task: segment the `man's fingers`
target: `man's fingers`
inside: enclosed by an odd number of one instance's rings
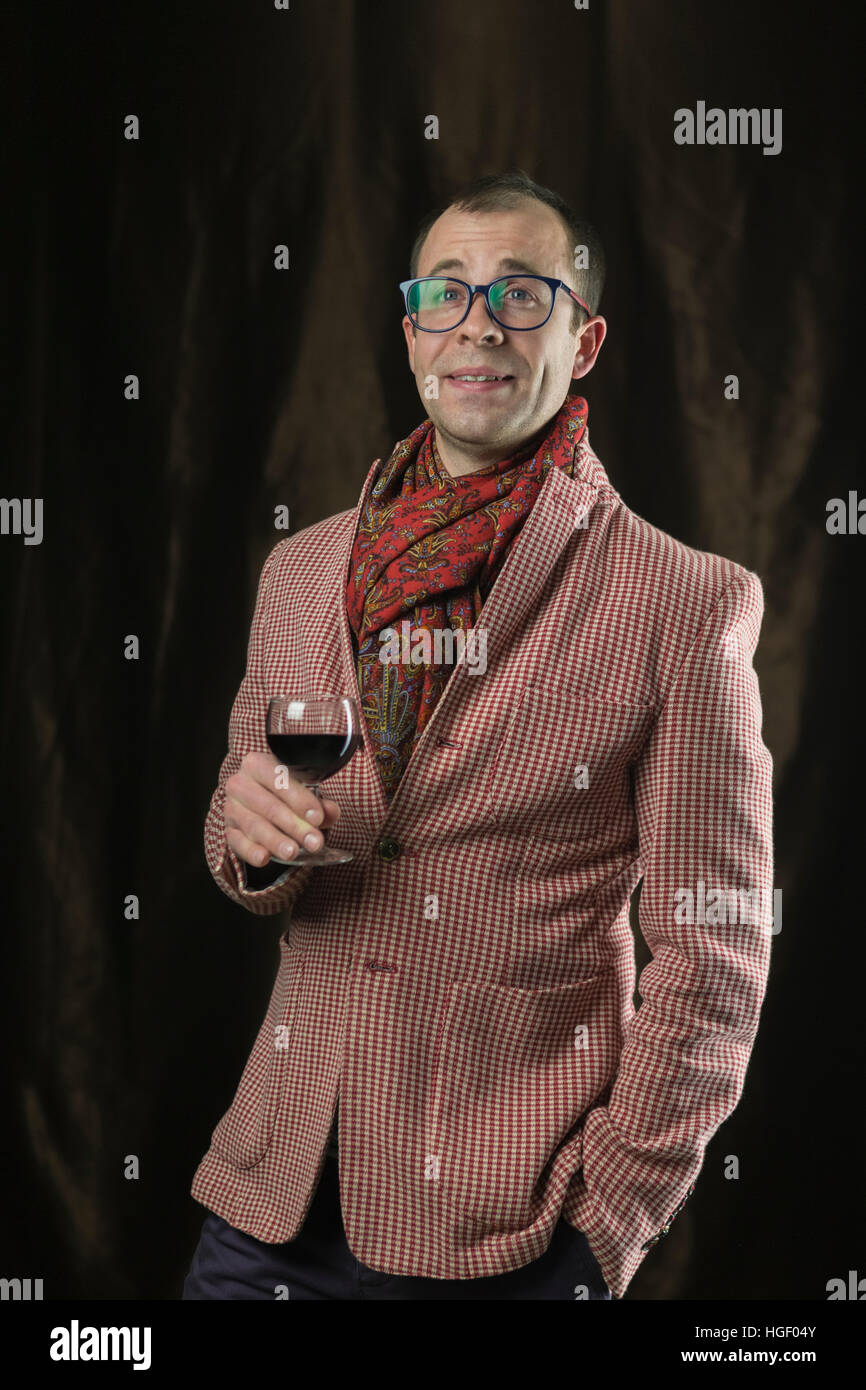
[[[323,818],[319,801],[299,782],[292,788],[281,791],[274,790],[272,781],[262,782],[241,771],[228,779],[226,786],[226,801],[231,800],[236,806],[258,815],[294,838],[301,839],[310,829],[311,824],[322,823]],[[250,834],[249,827],[237,810],[240,827]],[[315,813],[311,821],[305,813],[308,809]]]
[[[258,752],[246,755],[236,776],[241,777],[245,776],[262,786],[300,816],[305,817],[308,810],[318,811],[327,802],[339,815],[339,809],[333,801],[318,797],[304,784],[285,771],[285,765],[281,764],[269,753]],[[284,768],[278,784],[277,771],[280,766]],[[289,785],[282,785],[287,780]]]
[[[226,828],[226,840],[228,845],[240,859],[249,864],[261,867],[269,861],[270,855],[268,850],[251,840],[236,828]]]
[[[225,822],[227,842],[235,849],[235,838],[242,848],[235,850],[250,863],[264,864],[271,855],[277,859],[291,861],[296,855],[300,844],[308,851],[320,849],[324,843],[323,835],[308,823],[300,822],[300,829],[294,834],[287,834],[278,826],[232,801],[226,801]]]
[[[320,849],[324,842],[321,832],[303,818],[294,815],[276,799],[271,798],[271,805],[265,804],[264,812],[260,812],[233,797],[226,797],[224,812],[226,828],[236,828],[251,842],[268,850],[278,858],[291,858],[299,844],[310,850]],[[256,799],[256,793],[248,793],[252,800]],[[266,798],[268,794],[262,791],[262,796]]]
[[[325,828],[335,823],[340,813],[337,803],[329,799],[319,799],[301,783],[290,777],[288,787],[277,787],[275,781],[277,762],[270,754],[256,753],[246,755],[238,772],[228,779],[225,790],[224,815],[227,843],[240,857],[253,864],[265,864],[270,856],[291,861],[300,846],[313,851],[322,847],[325,839],[315,825]]]

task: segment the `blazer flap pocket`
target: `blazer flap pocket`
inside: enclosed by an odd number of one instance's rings
[[[538,683],[526,686],[496,756],[490,784],[490,803],[496,818],[507,823],[512,817],[532,826],[534,838],[558,839],[562,834],[572,836],[585,824],[623,815],[631,803],[630,769],[639,757],[656,720],[656,707],[589,697],[565,686]]]

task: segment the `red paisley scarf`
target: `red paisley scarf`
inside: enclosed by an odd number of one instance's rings
[[[387,796],[391,797],[453,669],[453,662],[382,662],[380,632],[393,626],[402,642],[402,619],[408,620],[409,648],[419,629],[472,629],[512,544],[524,524],[549,469],[557,466],[573,477],[575,449],[587,426],[588,404],[582,396],[567,397],[544,434],[537,434],[508,459],[453,479],[438,459],[433,422],[428,418],[397,445],[376,480],[362,512],[352,552],[351,573],[346,592],[347,613],[357,646],[357,677],[364,715]]]

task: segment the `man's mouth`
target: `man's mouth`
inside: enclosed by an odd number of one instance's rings
[[[500,388],[514,379],[510,374],[496,374],[485,372],[471,372],[467,371],[448,374],[444,379],[450,382],[456,389],[474,393],[487,391]]]

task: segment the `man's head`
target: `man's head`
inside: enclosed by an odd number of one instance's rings
[[[606,321],[596,314],[606,271],[600,238],[590,224],[577,218],[562,198],[519,172],[476,180],[425,219],[417,233],[411,256],[410,278],[442,274],[474,284],[490,282],[520,264],[534,273],[563,280],[590,306],[591,317],[561,288],[556,293],[550,318],[540,327],[530,331],[510,330],[494,323],[480,294],[474,298],[468,315],[459,326],[444,332],[423,332],[405,315],[402,322],[411,366],[426,412],[435,424],[440,456],[451,474],[465,473],[511,455],[557,413],[572,381],[589,373],[606,334]],[[489,371],[509,379],[493,386],[461,386],[453,380],[454,373]],[[438,395],[428,392],[429,378],[434,377]]]

